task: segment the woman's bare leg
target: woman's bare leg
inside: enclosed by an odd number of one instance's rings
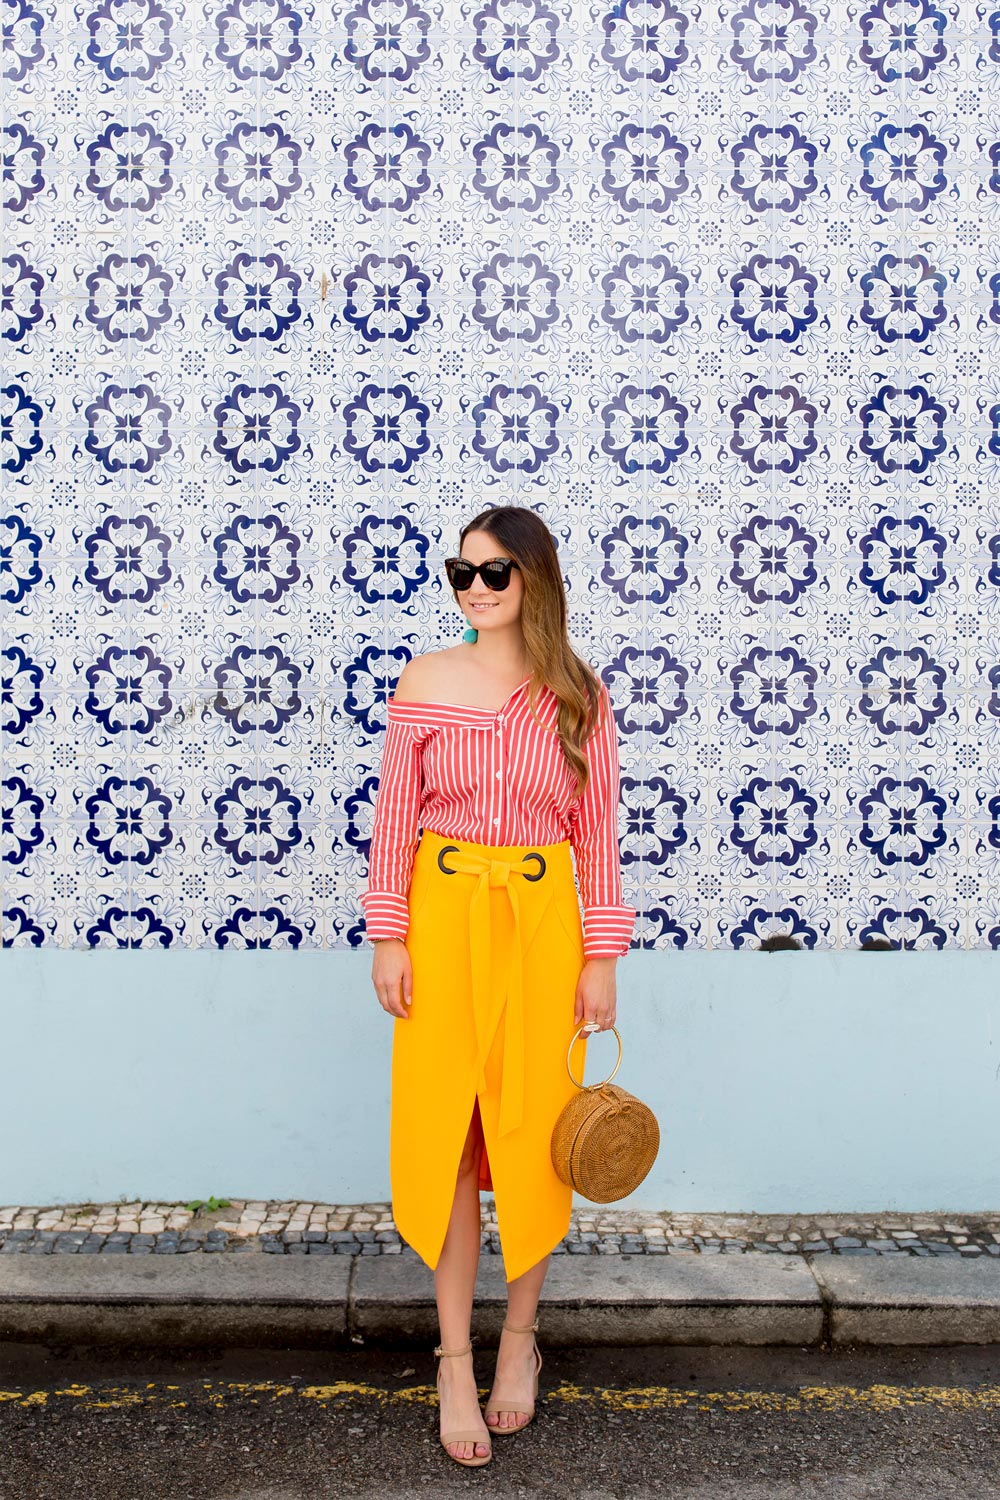
[[[494,1385],[501,1385],[505,1395],[517,1406],[527,1408],[531,1403],[534,1384],[535,1363],[532,1333],[514,1332],[504,1329],[501,1334],[494,1381]],[[505,1321],[522,1330],[535,1321],[540,1294],[550,1260],[550,1253],[514,1280],[508,1282],[508,1306]],[[528,1418],[510,1411],[502,1410],[485,1414],[487,1426],[517,1427],[525,1424]]]
[[[480,1138],[473,1120],[469,1128],[457,1174],[454,1202],[444,1243],[434,1274],[441,1347],[448,1349],[462,1348],[470,1340],[471,1316],[480,1251],[481,1223],[479,1181]],[[441,1430],[474,1429],[483,1424],[471,1354],[462,1358],[440,1358]],[[460,1457],[485,1456],[489,1449],[489,1442],[460,1441],[448,1445],[448,1451]]]

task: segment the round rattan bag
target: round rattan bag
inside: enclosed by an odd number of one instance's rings
[[[567,1102],[556,1121],[551,1142],[552,1164],[561,1181],[592,1202],[605,1203],[616,1201],[634,1190],[648,1173],[658,1153],[660,1133],[657,1120],[650,1107],[611,1081],[621,1062],[622,1048],[618,1029],[611,1026],[618,1043],[618,1059],[610,1075],[601,1083],[586,1085],[576,1079],[569,1064],[573,1045],[581,1033],[600,1029],[594,1022],[577,1029],[567,1052],[567,1070],[580,1091]]]

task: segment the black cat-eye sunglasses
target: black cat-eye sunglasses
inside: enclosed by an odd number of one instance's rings
[[[470,588],[477,574],[481,576],[484,583],[493,591],[502,591],[508,587],[512,569],[519,566],[513,559],[490,560],[477,566],[459,556],[445,559],[445,568],[450,583],[456,591],[464,591]]]

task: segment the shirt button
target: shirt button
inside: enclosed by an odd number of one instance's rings
[[[495,779],[500,779],[501,775],[501,771],[497,771],[495,774]]]
[[[493,821],[493,825],[495,826],[499,825],[500,819],[496,817]]]

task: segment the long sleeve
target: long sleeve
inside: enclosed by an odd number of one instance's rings
[[[607,686],[601,682],[603,721],[586,744],[590,775],[583,796],[578,801],[570,835],[575,858],[583,911],[584,957],[621,956],[629,950],[637,911],[623,903],[617,823],[620,792],[620,772],[616,726]]]
[[[397,937],[405,940],[409,924],[408,894],[415,855],[422,794],[421,744],[419,729],[389,717],[384,742],[370,844],[367,888],[359,896],[365,917],[367,939]]]

